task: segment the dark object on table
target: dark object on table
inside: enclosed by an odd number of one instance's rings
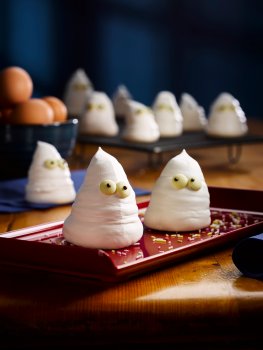
[[[66,159],[71,155],[76,142],[78,126],[78,119],[70,119],[64,122],[56,122],[51,124],[41,125],[14,125],[8,124],[4,125],[0,125],[0,157],[1,165],[0,180],[18,178],[27,176],[27,172],[32,160],[32,157],[36,147],[37,141],[42,141],[47,142],[55,146],[62,157],[62,158]]]
[[[263,233],[256,235],[251,237],[245,238],[238,243],[234,248],[232,255],[233,262],[240,271],[246,276],[258,279],[263,279]]]

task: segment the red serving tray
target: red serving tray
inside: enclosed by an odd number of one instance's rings
[[[199,231],[185,232],[163,232],[145,228],[143,236],[139,242],[125,249],[109,250],[92,249],[75,246],[66,242],[62,234],[63,221],[43,224],[8,232],[0,236],[0,264],[4,266],[42,270],[87,278],[104,282],[114,282],[121,281],[142,273],[174,263],[220,246],[235,242],[245,237],[251,236],[262,232],[263,226],[263,207],[262,203],[263,191],[213,187],[209,187],[211,206],[212,225]],[[138,204],[140,217],[143,223],[143,213],[149,202]]]

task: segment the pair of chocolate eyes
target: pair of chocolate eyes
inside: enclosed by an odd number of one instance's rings
[[[79,83],[81,84],[75,84],[74,87],[75,90],[81,90],[79,91],[84,90],[85,90],[89,87],[88,86],[87,84],[83,84]]]
[[[77,90],[81,91],[81,90],[85,91],[86,90],[91,86],[88,84],[82,83],[84,84],[78,83],[77,83],[73,85],[74,89]]]
[[[95,105],[97,104],[88,103],[86,107],[87,110],[98,109],[98,110],[102,110],[106,107],[105,106],[104,104],[99,104]]]
[[[110,180],[105,180],[101,182],[99,187],[101,192],[106,195],[112,195],[116,193],[120,198],[124,198],[128,197],[130,193],[130,189],[128,185],[124,182],[120,181],[122,182],[115,183],[114,181]]]
[[[188,178],[183,174],[176,174],[172,179],[172,183],[175,188],[177,189],[181,189],[187,187],[192,190],[197,191],[202,187],[202,184],[200,180],[194,177]]]
[[[229,110],[230,111],[235,111],[235,106],[233,105],[221,105],[217,107],[216,110],[221,112]]]
[[[174,108],[172,106],[164,104],[159,104],[158,106],[157,104],[157,109],[160,110],[167,110],[173,112],[174,110]]]
[[[63,159],[53,160],[55,159],[48,159],[44,161],[44,167],[48,169],[53,169],[57,167],[61,168],[62,169],[66,169],[68,166],[67,162]]]
[[[146,108],[140,108],[136,109],[134,113],[136,114],[134,115],[140,115],[144,114],[148,112],[152,112],[153,111],[149,108],[145,107]]]

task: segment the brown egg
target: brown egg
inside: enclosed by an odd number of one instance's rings
[[[66,105],[61,100],[56,97],[52,96],[45,96],[47,97],[43,97],[43,100],[47,102],[53,110],[54,114],[54,121],[57,122],[63,122],[67,119],[68,113]]]
[[[41,99],[37,98],[34,98],[24,102],[16,105],[9,117],[11,123],[14,124],[49,124],[54,122],[54,114],[53,110],[49,105],[49,104]]]
[[[23,69],[19,67],[7,67],[0,72],[0,105],[4,107],[8,107],[28,100],[32,96],[33,88],[33,83],[31,78],[29,74]]]

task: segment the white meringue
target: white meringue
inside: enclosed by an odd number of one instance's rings
[[[28,173],[28,181],[25,190],[26,194],[25,195],[27,201],[35,203],[52,203],[59,204],[70,203],[74,201],[76,194],[70,171],[67,163],[61,156],[55,147],[51,144],[42,141],[38,141]]]
[[[209,225],[211,221],[210,212],[210,195],[201,169],[197,161],[190,157],[184,149],[180,154],[171,159],[166,165],[155,184],[151,195],[149,205],[146,210],[144,218],[144,224],[150,228],[164,231],[189,231],[201,229]]]
[[[90,94],[93,90],[93,85],[83,69],[79,68],[72,75],[66,85],[63,99],[68,111],[69,115],[74,117],[79,118],[83,111],[86,98],[86,96]]]
[[[180,105],[179,103],[180,107],[183,117],[183,130],[187,132],[188,131],[204,131],[205,127],[207,123],[207,117],[206,119],[204,108],[198,104],[196,100],[189,94],[184,92],[181,96]]]
[[[132,99],[132,97],[125,85],[119,85],[117,89],[112,98],[114,108],[116,116],[122,118],[125,116],[127,107],[127,101]]]
[[[85,106],[84,110],[81,115],[79,122],[79,133],[82,134],[104,136],[116,136],[119,131],[119,127],[116,120],[113,106],[112,102],[105,92],[93,91],[87,98],[85,102]]]
[[[182,134],[183,130],[183,119],[180,108],[177,103],[176,98],[174,94],[168,91],[160,91],[157,95],[154,101],[153,106],[153,110],[155,118],[160,130],[160,137],[169,137],[178,136]]]
[[[143,236],[143,226],[138,214],[135,193],[128,180],[123,168],[116,158],[105,152],[100,147],[93,157],[88,167],[84,181],[77,195],[70,214],[66,219],[63,226],[63,233],[66,240],[76,245],[90,248],[105,249],[116,249],[130,246],[138,241]]]
[[[122,137],[125,140],[133,142],[141,142],[148,143],[157,141],[160,137],[160,132],[159,127],[154,117],[154,115],[151,109],[147,107],[143,104],[133,100],[129,100],[127,103],[127,109],[125,117],[125,125],[123,130]]]
[[[230,94],[228,93],[221,93],[216,99],[211,106],[206,129],[206,133],[210,136],[215,137],[235,137],[242,136],[247,133],[248,129],[246,116],[240,105],[239,101]]]

